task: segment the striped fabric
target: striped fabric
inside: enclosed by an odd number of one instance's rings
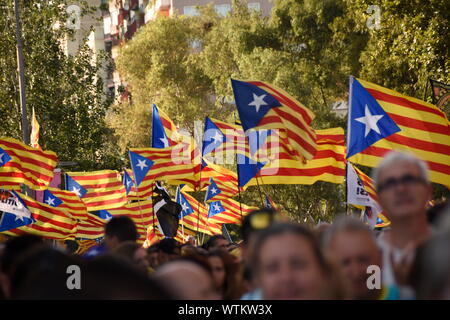
[[[82,220],[87,220],[87,208],[83,201],[74,193],[70,191],[66,190],[62,190],[58,188],[49,187],[48,189],[44,191],[43,202],[53,207],[57,207],[66,209],[75,219]]]
[[[257,87],[265,92],[265,95],[269,95],[279,103],[279,107],[272,107],[262,118],[254,128],[255,130],[264,129],[275,129],[286,132],[288,140],[288,151],[294,158],[303,159],[312,159],[316,151],[316,138],[314,130],[311,127],[311,123],[314,118],[314,114],[307,108],[286,92],[274,86],[261,81],[248,81],[240,83],[246,83]],[[236,84],[240,81],[232,80],[233,89],[237,104],[240,104],[240,95]],[[243,107],[249,108],[249,101],[242,101]],[[240,113],[241,122],[244,122]]]
[[[238,194],[238,187],[237,178],[235,181],[231,180],[225,181],[211,178],[210,182],[214,184],[213,186],[210,184],[207,191],[207,197],[210,193],[212,196],[204,202],[210,202],[214,201],[227,199],[231,198],[237,194]]]
[[[257,175],[247,183],[246,187],[259,184],[313,184],[318,181],[325,181],[333,183],[340,184],[344,182],[345,172],[345,140],[344,131],[341,127],[322,130],[316,130],[317,140],[317,151],[313,159],[305,161],[305,163],[291,157],[283,142],[279,143],[278,154],[268,154],[269,157],[272,156],[276,159],[271,161],[263,167]],[[262,159],[261,155],[257,156]]]
[[[220,224],[224,223],[231,224],[237,224],[241,223],[243,217],[252,211],[259,209],[259,208],[246,205],[239,202],[230,198],[226,199],[220,200],[220,203],[225,210],[225,211],[214,215],[208,218],[208,221],[213,223]],[[242,208],[242,213],[241,211]]]
[[[194,166],[191,160],[189,150],[182,144],[178,144],[174,146],[166,148],[134,148],[130,149],[130,157],[132,164],[134,177],[137,181],[141,180],[137,176],[142,175],[138,167],[138,163],[133,163],[132,157],[133,159],[132,153],[145,158],[148,163],[145,164],[146,166],[152,164],[150,168],[141,181],[137,186],[138,190],[138,196],[141,198],[150,197],[152,192],[154,181],[159,180],[164,181],[184,179],[192,179],[194,175]]]
[[[111,170],[100,170],[102,171],[84,172],[66,172],[66,188],[73,192],[77,193],[85,204],[89,212],[90,211],[105,210],[120,207],[126,204],[127,200],[126,192],[124,186],[121,181],[120,175],[117,171]]]
[[[449,122],[444,113],[435,106],[429,103],[399,93],[394,91],[360,79],[356,79],[378,103],[382,108],[401,130],[384,138],[377,141],[364,150],[348,158],[351,162],[371,167],[376,167],[385,154],[391,150],[404,151],[413,153],[418,157],[427,162],[430,170],[430,178],[432,182],[439,183],[449,187],[450,185],[450,127]]]
[[[75,253],[77,255],[82,255],[87,252],[90,248],[97,245],[98,243],[94,240],[79,240],[77,241],[78,247]]]
[[[51,151],[44,151],[28,146],[17,140],[12,138],[0,138],[0,185],[4,188],[9,189],[15,186],[19,183],[23,183],[31,188],[38,190],[43,190],[47,188],[53,177],[53,171],[57,164],[57,157],[55,153]]]
[[[22,199],[32,214],[33,217],[36,221],[32,224],[15,229],[10,230],[4,233],[11,235],[34,234],[48,239],[65,240],[74,240],[77,232],[77,220],[69,214],[67,210],[62,208],[55,208],[39,202],[23,194],[19,194]]]
[[[104,237],[104,225],[108,220],[103,219],[96,215],[92,213],[88,213],[86,220],[79,221],[77,231],[76,238],[81,239],[85,239],[92,240],[102,238]]]

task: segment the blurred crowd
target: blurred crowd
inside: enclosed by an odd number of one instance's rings
[[[198,245],[193,237],[183,245],[168,237],[147,248],[136,243],[138,234],[132,220],[126,217],[114,217],[105,226],[105,240],[81,255],[74,254],[70,248],[61,249],[36,236],[28,235],[9,239],[0,250],[0,299],[177,299],[196,300],[219,299],[227,300],[294,299],[346,299],[367,300],[450,299],[450,208],[447,201],[429,209],[432,190],[426,165],[411,155],[393,152],[386,156],[372,174],[380,204],[391,223],[389,227],[377,230],[372,229],[358,218],[345,214],[337,216],[331,224],[323,223],[313,228],[289,221],[274,210],[264,209],[252,212],[244,217],[241,226],[241,239],[237,244],[221,235],[212,236],[203,245]],[[68,266],[79,266],[80,288],[70,288]]]

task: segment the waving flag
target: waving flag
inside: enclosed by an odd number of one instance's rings
[[[193,230],[197,230],[200,232],[212,235],[221,233],[221,229],[217,224],[211,223],[207,221],[208,211],[206,207],[191,196],[179,190],[179,187],[177,191],[176,202],[182,206],[182,210],[180,214],[180,224],[185,226]]]
[[[49,187],[48,189],[44,191],[43,198],[43,202],[50,206],[55,207],[63,208],[67,209],[70,214],[76,219],[83,220],[87,220],[87,207],[83,202],[76,194],[72,192],[67,190],[63,190],[56,188]]]
[[[345,141],[344,130],[341,128],[329,128],[331,129],[316,130],[317,140],[317,151],[313,159],[303,162],[296,159],[292,158],[283,143],[280,141],[278,154],[274,155],[272,160],[262,168],[255,178],[251,179],[246,186],[261,184],[312,184],[318,181],[324,181],[339,184],[344,183],[345,169]]]
[[[28,225],[34,222],[33,218],[30,211],[20,197],[18,193],[4,189],[0,189],[0,231],[5,231]]]
[[[216,180],[211,177],[210,179],[210,183],[207,189],[205,196],[205,202],[213,201],[230,198],[234,196],[238,193],[238,188],[237,181],[229,180],[228,181]]]
[[[113,216],[106,210],[99,210],[101,211],[88,212],[87,219],[79,222],[77,230],[76,238],[81,239],[99,239],[104,237],[104,229],[105,225]]]
[[[10,230],[5,234],[16,235],[20,235],[29,233],[37,235],[44,238],[60,240],[71,240],[75,239],[77,228],[77,220],[70,215],[66,209],[56,207],[52,207],[46,204],[37,201],[25,195],[17,193],[22,201],[24,206],[31,212],[32,216],[35,221],[31,224]]]
[[[22,183],[36,190],[43,190],[47,188],[53,177],[53,171],[57,164],[57,157],[55,153],[51,151],[43,151],[26,145],[16,139],[8,138],[0,138],[0,182],[3,188],[9,186],[13,187],[20,183]]]
[[[450,187],[450,129],[449,122],[444,113],[435,106],[426,102],[419,100],[362,80],[351,77],[350,82],[350,87],[347,158],[352,162],[372,167],[376,167],[385,154],[391,150],[410,152],[423,160],[427,161],[430,171],[430,180]]]
[[[157,148],[134,148],[129,150],[130,161],[138,190],[139,197],[148,197],[152,195],[154,180],[160,180],[165,181],[179,179],[191,179],[194,175],[194,165],[191,160],[190,150],[181,144],[170,147],[161,149]]]
[[[89,211],[95,211],[120,207],[127,203],[127,198],[125,188],[121,181],[119,172],[112,170],[100,170],[102,171],[84,172],[66,172],[66,189],[76,194],[85,204]]]
[[[204,159],[204,165],[201,170],[201,189],[199,188],[197,190],[202,190],[210,184],[210,178],[213,178],[217,182],[221,182],[226,183],[228,182],[233,185],[237,185],[237,181],[238,181],[236,173],[226,168],[216,164],[211,163]],[[182,188],[184,192],[191,192],[195,190],[191,187],[185,186]]]
[[[162,111],[157,108],[155,104],[153,104],[152,119],[152,144],[151,144],[153,148],[164,148],[169,147],[175,145],[183,140],[183,136],[179,133],[177,128],[170,118]]]
[[[239,115],[243,128],[246,132],[250,129],[276,129],[279,131],[285,132],[288,139],[288,145],[291,155],[300,159],[312,159],[316,151],[316,137],[314,131],[310,125],[315,116],[312,112],[284,91],[266,83],[258,81],[245,82],[231,79],[231,81]]]
[[[232,199],[224,199],[209,203],[208,217],[208,221],[211,222],[220,224],[225,223],[233,224],[240,223],[243,217],[247,215],[250,212],[259,208],[248,206]],[[242,209],[242,215],[241,212],[241,207]]]

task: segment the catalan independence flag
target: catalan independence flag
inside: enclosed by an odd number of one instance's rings
[[[274,129],[285,132],[287,138],[289,151],[293,157],[311,159],[314,157],[316,150],[316,136],[314,131],[311,126],[314,115],[311,111],[286,92],[269,84],[259,81],[240,81],[231,79],[232,86],[241,123],[245,133],[250,129],[260,130],[261,129]]]
[[[34,234],[48,239],[65,240],[74,240],[77,232],[77,220],[65,209],[56,207],[52,207],[46,204],[37,201],[23,194],[19,194],[20,197],[25,205],[31,213],[33,218],[35,221],[31,224],[8,231],[5,233],[11,235]]]
[[[355,163],[375,168],[387,152],[394,150],[413,153],[419,158],[427,162],[430,170],[430,180],[450,187],[450,127],[449,122],[444,113],[435,106],[421,100],[403,95],[394,91],[363,80],[350,77],[350,86],[347,150],[347,159]]]
[[[308,185],[313,184],[318,181],[324,181],[339,184],[344,183],[345,171],[345,139],[344,130],[340,127],[321,130],[316,130],[317,142],[317,151],[312,160],[300,161],[296,158],[292,158],[281,139],[279,145],[271,150],[272,153],[267,156],[268,163],[260,169],[257,175],[246,184],[246,187],[259,184],[304,184]]]
[[[66,190],[62,190],[58,188],[50,187],[44,191],[43,197],[43,201],[49,206],[63,208],[67,209],[70,214],[76,219],[81,220],[87,220],[87,208],[83,201],[73,192]]]
[[[205,202],[208,202],[230,198],[234,196],[238,193],[238,187],[237,180],[230,180],[226,181],[220,180],[215,180],[214,178],[210,178],[210,183],[206,191],[205,198]]]
[[[89,212],[87,215],[87,219],[85,220],[79,221],[76,236],[77,239],[84,239],[90,240],[99,239],[104,237],[104,227],[107,222],[113,217],[108,211],[104,210],[99,210],[101,211]]]
[[[14,187],[20,182],[36,190],[43,190],[47,188],[53,177],[53,172],[57,164],[57,157],[55,153],[51,151],[44,151],[28,146],[17,140],[12,138],[0,138],[0,184],[5,188]]]
[[[230,224],[237,224],[241,222],[242,218],[252,211],[259,209],[256,207],[251,207],[241,203],[232,199],[224,199],[209,203],[208,217],[208,221],[219,224],[225,223]],[[242,214],[240,213],[242,208]]]
[[[102,171],[84,172],[66,172],[66,189],[74,193],[81,198],[89,211],[105,210],[120,207],[127,203],[127,198],[125,188],[122,183],[120,175],[117,171],[111,170],[100,170]]]
[[[194,175],[194,164],[192,163],[190,150],[180,142],[179,144],[166,148],[136,148],[130,149],[129,154],[131,164],[138,192],[138,197],[147,197],[151,196],[153,189],[153,185],[156,180],[166,181],[171,180],[188,179],[192,179]]]

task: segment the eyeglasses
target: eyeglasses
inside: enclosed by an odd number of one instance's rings
[[[396,187],[401,184],[403,185],[410,186],[415,185],[420,183],[422,184],[426,184],[426,180],[420,177],[415,176],[407,174],[397,179],[395,178],[391,178],[387,180],[383,183],[378,185],[377,189],[378,193],[384,191],[392,189]]]

